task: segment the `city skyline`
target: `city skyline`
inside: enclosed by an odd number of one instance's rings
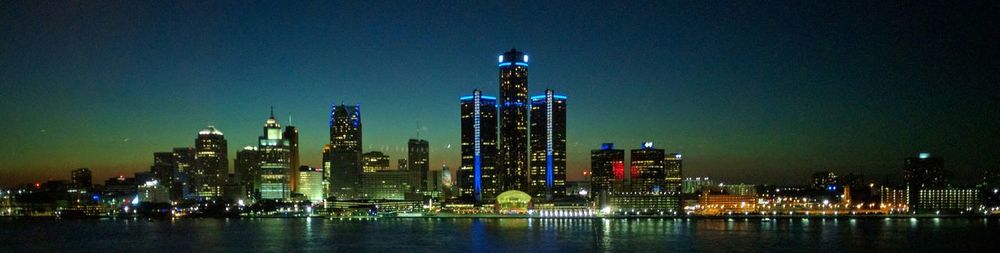
[[[769,18],[735,6],[717,6],[707,2],[703,8],[733,13],[733,19],[714,20],[668,12],[669,6],[654,5],[627,20],[604,24],[564,13],[543,18],[525,14],[526,35],[490,22],[480,25],[496,35],[479,38],[480,32],[454,36],[439,24],[487,16],[485,7],[452,6],[475,17],[422,18],[415,14],[396,21],[360,6],[298,6],[285,12],[304,12],[302,19],[317,18],[311,26],[264,23],[247,33],[265,35],[259,44],[236,40],[248,36],[226,27],[236,21],[185,12],[184,5],[151,4],[165,9],[161,21],[127,22],[135,17],[123,14],[100,16],[118,26],[100,26],[95,10],[86,8],[62,17],[37,16],[29,6],[16,15],[4,10],[3,20],[35,24],[12,27],[13,41],[0,45],[1,52],[17,52],[0,56],[6,118],[14,120],[8,145],[0,149],[0,186],[64,178],[75,168],[91,168],[96,179],[147,170],[153,163],[153,153],[180,147],[193,147],[197,131],[211,124],[226,134],[231,159],[243,146],[254,145],[269,106],[275,106],[278,119],[292,114],[299,131],[301,164],[320,169],[330,104],[364,105],[364,152],[382,151],[393,160],[406,157],[406,141],[418,135],[430,143],[430,168],[461,165],[457,98],[478,87],[486,95],[496,95],[496,56],[514,46],[532,56],[530,97],[549,88],[573,98],[573,108],[567,111],[567,179],[582,180],[582,170],[590,167],[590,151],[609,141],[628,151],[649,140],[664,149],[685,154],[684,175],[720,178],[735,182],[766,183],[805,182],[814,171],[858,172],[872,176],[890,175],[898,181],[903,158],[925,151],[947,158],[945,167],[961,179],[971,179],[1000,164],[991,150],[998,148],[996,98],[987,91],[997,69],[987,61],[996,46],[980,45],[965,32],[946,30],[956,24],[929,23],[890,16],[882,18],[847,13],[851,6],[837,6],[844,17],[803,16],[774,7]],[[367,25],[389,29],[411,21],[399,34],[360,36],[356,39],[330,38],[330,30],[363,35]],[[870,29],[890,34],[886,38],[823,23],[827,18],[840,22],[874,21]],[[894,52],[892,60],[879,50],[900,44],[907,50],[939,45],[942,52]],[[307,7],[339,7],[333,17],[308,12]],[[924,66],[943,60],[951,62],[936,73],[924,73]],[[623,40],[605,38],[589,43],[580,38],[608,33],[623,36]],[[199,30],[178,18],[184,17],[212,24]],[[769,37],[750,33],[772,29],[788,35]],[[523,15],[502,6],[493,6],[504,15]],[[569,20],[589,24],[586,29],[559,22]],[[173,31],[178,37],[164,38],[152,31]],[[958,37],[966,44],[948,45],[948,36]],[[774,22],[797,20],[804,24],[781,26]],[[602,7],[572,7],[591,14]],[[385,40],[411,38],[413,43],[389,43]],[[561,28],[582,33],[576,36],[555,32]],[[972,47],[986,54],[969,55],[964,47]],[[106,44],[101,41],[119,37],[133,38]],[[74,40],[85,32],[93,32],[93,38]],[[243,50],[267,49],[250,56]],[[390,7],[387,12],[399,14],[404,10]],[[751,21],[739,26],[737,16]],[[560,44],[578,42],[571,50]],[[896,59],[915,58],[916,64]],[[970,31],[984,28],[971,24]],[[49,28],[52,33],[34,33]]]

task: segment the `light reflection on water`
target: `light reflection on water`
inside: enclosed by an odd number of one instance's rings
[[[995,219],[882,219],[878,218],[820,219],[779,218],[770,220],[736,218],[732,219],[498,219],[388,218],[357,220],[314,219],[189,219],[156,221],[140,220],[0,220],[0,252],[32,251],[77,251],[114,249],[120,251],[282,251],[292,250],[313,251],[363,251],[530,252],[640,251],[645,252],[678,251],[744,251],[750,249],[765,251],[963,251],[992,247],[991,237],[1000,234],[1000,223]],[[40,239],[50,243],[38,243]]]

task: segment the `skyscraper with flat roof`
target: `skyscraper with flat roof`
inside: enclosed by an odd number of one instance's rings
[[[552,90],[548,88],[544,94],[531,97],[530,145],[531,149],[530,158],[530,194],[535,197],[543,197],[549,200],[553,198],[566,195],[566,96],[558,95]]]
[[[683,162],[681,153],[670,153],[665,156],[664,164],[665,168],[666,178],[665,186],[667,191],[680,191],[682,183]]]
[[[416,188],[413,190],[422,191],[431,191],[435,189],[428,188],[432,182],[430,181],[429,174],[430,170],[429,165],[429,144],[426,140],[420,139],[410,139],[408,142],[408,168],[413,173],[415,181],[410,183]]]
[[[600,149],[591,150],[591,185],[590,194],[593,200],[597,201],[599,208],[607,207],[609,194],[615,191],[616,186],[622,183],[624,179],[624,168],[625,154],[624,150],[614,149],[614,143],[603,143]]]
[[[228,173],[228,165],[227,142],[222,132],[217,129],[213,126],[209,126],[199,132],[195,142],[195,162],[192,172],[188,174],[192,182],[192,189],[197,197],[211,199],[221,197],[223,186]]]
[[[460,198],[479,203],[494,198],[498,191],[498,178],[499,174],[497,160],[498,156],[497,115],[498,107],[496,98],[482,95],[481,91],[475,89],[471,96],[460,97],[461,127],[461,145],[462,163],[456,174],[458,193]]]
[[[665,154],[664,150],[655,148],[652,142],[644,142],[640,148],[631,150],[630,159],[630,173],[631,191],[640,192],[654,192],[667,191],[666,174],[664,163]]]

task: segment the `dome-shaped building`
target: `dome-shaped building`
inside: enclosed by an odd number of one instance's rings
[[[516,190],[508,190],[496,196],[496,205],[495,207],[497,212],[503,214],[522,214],[527,212],[531,204],[531,196],[524,192]]]

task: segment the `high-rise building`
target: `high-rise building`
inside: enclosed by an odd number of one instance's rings
[[[904,158],[904,172],[903,170],[905,188],[907,197],[907,205],[912,208],[921,207],[920,200],[925,198],[921,198],[920,194],[926,191],[920,191],[924,189],[931,189],[942,188],[947,186],[945,175],[943,158],[939,157],[933,157],[928,153],[919,153],[917,157]]]
[[[92,171],[88,168],[81,168],[71,171],[71,177],[72,183],[75,188],[85,189],[89,189],[93,187],[92,178]]]
[[[411,184],[415,186],[414,190],[421,191],[431,191],[435,189],[430,188],[431,183],[429,179],[429,144],[426,140],[418,139],[410,139],[408,142],[408,161],[409,163],[408,168],[413,173],[415,180]]]
[[[330,151],[329,156],[330,168],[327,172],[328,184],[330,195],[342,199],[355,197],[357,190],[360,186],[362,169],[361,163],[362,145],[362,130],[360,106],[347,106],[342,104],[338,106],[332,106],[330,120]]]
[[[656,149],[652,142],[644,142],[640,149],[635,149],[631,150],[630,159],[630,173],[631,191],[640,192],[655,192],[666,191],[666,175],[664,163],[665,153],[663,149]]]
[[[683,164],[682,155],[679,153],[670,153],[665,156],[664,164],[665,168],[666,178],[666,191],[680,191],[682,183],[682,171]]]
[[[531,97],[530,144],[531,148],[530,165],[530,194],[535,197],[544,197],[549,200],[555,197],[566,195],[566,96],[556,95],[553,90],[547,89],[543,95]]]
[[[259,182],[260,174],[261,157],[256,146],[246,146],[241,150],[237,151],[234,168],[237,184],[239,184],[245,192],[241,196],[259,198],[260,180]]]
[[[381,152],[377,151],[373,151],[362,154],[362,164],[363,172],[367,173],[381,171],[385,171],[389,170],[390,166],[390,160],[389,156]]]
[[[286,126],[283,134],[283,138],[287,141],[287,147],[289,151],[289,170],[288,174],[292,175],[291,178],[290,185],[291,189],[298,189],[297,186],[298,179],[295,175],[299,173],[300,162],[299,151],[299,136],[298,131],[296,127],[291,125],[291,119],[289,116],[289,125]]]
[[[462,198],[481,203],[485,199],[493,199],[498,191],[498,168],[497,159],[498,154],[497,117],[498,106],[496,97],[483,96],[479,90],[474,90],[473,95],[460,97],[461,127],[461,143],[462,163],[457,173],[458,194]]]
[[[271,115],[265,122],[263,129],[263,135],[258,138],[258,145],[257,149],[260,160],[259,173],[259,188],[258,188],[260,199],[272,199],[281,200],[290,198],[292,190],[291,185],[291,179],[295,174],[289,173],[290,161],[290,151],[287,139],[283,138],[283,133],[279,123],[275,118],[272,111]]]
[[[498,102],[499,108],[499,159],[500,163],[499,170],[499,191],[514,190],[526,190],[530,184],[528,170],[528,56],[514,48],[499,57],[499,89],[500,93]]]
[[[227,143],[222,132],[217,129],[213,126],[210,126],[200,131],[195,141],[195,163],[192,171],[189,175],[191,179],[194,192],[197,197],[212,199],[221,197],[223,186],[228,173],[228,164]]]
[[[308,166],[300,166],[297,176],[298,178],[296,192],[301,194],[314,203],[323,201],[325,197],[325,190],[323,182],[323,173],[322,169],[313,168]]]
[[[591,183],[590,196],[596,200],[600,209],[608,206],[608,198],[611,193],[616,191],[616,185],[620,185],[624,180],[624,167],[625,155],[624,150],[614,149],[614,143],[603,143],[601,149],[591,150]]]

